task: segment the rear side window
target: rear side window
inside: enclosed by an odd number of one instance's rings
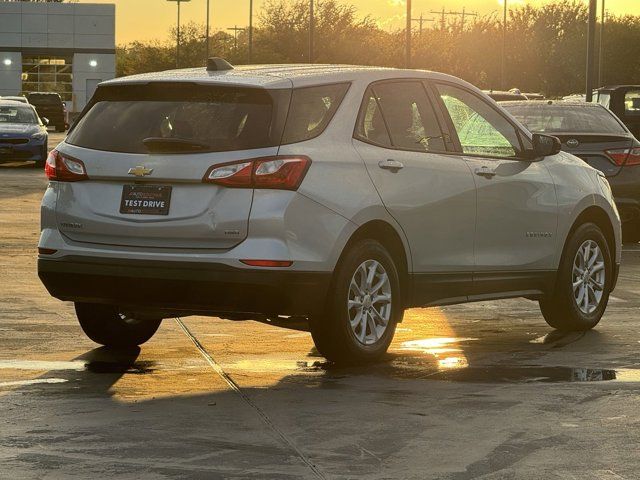
[[[323,132],[333,117],[349,87],[349,83],[343,83],[293,89],[290,108],[282,141],[283,144],[295,143],[315,138]]]
[[[640,90],[634,90],[628,91],[625,95],[625,115],[640,115]]]
[[[371,88],[368,88],[364,97],[364,101],[358,121],[356,132],[356,137],[371,143],[384,147],[391,148],[392,145],[379,102]]]
[[[108,86],[99,88],[92,100],[92,104],[67,137],[66,143],[92,149],[128,153],[147,153],[151,151],[166,153],[194,153],[253,149],[279,145],[291,93],[291,89],[271,90],[254,88],[214,86],[187,84],[154,83],[139,85]]]

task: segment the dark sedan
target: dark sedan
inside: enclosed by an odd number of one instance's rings
[[[37,167],[44,167],[47,156],[48,138],[46,127],[37,114],[33,106],[19,102],[0,100],[0,163],[19,160],[34,161]]]
[[[626,242],[640,242],[640,143],[623,123],[609,110],[602,105],[582,102],[519,101],[517,102],[500,102],[506,109],[533,132],[557,136],[562,141],[562,149],[581,158],[592,166],[602,171],[607,177],[612,188],[623,223],[623,234]]]

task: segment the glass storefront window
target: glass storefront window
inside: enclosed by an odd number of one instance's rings
[[[34,92],[54,92],[59,93],[64,101],[72,101],[72,57],[56,57],[32,55],[24,55],[22,63],[22,86],[23,94]]]

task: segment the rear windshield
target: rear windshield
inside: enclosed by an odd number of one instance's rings
[[[128,153],[146,153],[150,151],[175,152],[205,152],[253,149],[279,145],[286,116],[291,89],[271,90],[253,88],[210,86],[190,84],[168,84],[156,83],[151,84],[104,87],[99,88],[85,114],[74,127],[65,142],[92,149]]]
[[[155,83],[151,84],[100,87],[82,117],[69,133],[66,142],[78,146],[98,150],[127,153],[191,153],[242,150],[277,146],[283,143],[295,143],[314,138],[324,131],[344,97],[349,84],[335,84],[293,89],[269,89],[188,84]]]
[[[0,123],[9,123],[32,124],[38,123],[38,120],[32,108],[31,107],[18,105],[14,106],[0,105]]]
[[[532,132],[559,133],[567,133],[571,132],[601,134],[607,133],[614,134],[626,133],[626,129],[606,108],[598,107],[577,105],[549,104],[541,103],[539,104],[516,104],[504,105],[505,108]]]
[[[28,97],[29,102],[33,104],[52,105],[57,105],[61,104],[61,99],[58,95],[52,94],[29,94]]]

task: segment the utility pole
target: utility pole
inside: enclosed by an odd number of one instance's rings
[[[419,18],[413,18],[412,21],[414,22],[418,22],[419,24],[419,32],[420,36],[422,36],[423,28],[423,24],[426,22],[432,22],[436,20],[433,18],[424,18],[422,13],[421,13]]]
[[[314,0],[310,0],[309,9],[309,42],[308,63],[313,63],[314,57],[314,39],[315,29],[314,6]]]
[[[176,44],[176,68],[179,68],[180,60],[180,38],[181,40],[180,33],[180,11],[181,11],[180,7],[182,2],[188,2],[192,0],[166,0],[178,3],[177,4],[177,22],[176,35],[177,39]]]
[[[252,62],[253,38],[253,0],[249,0],[249,20],[248,43],[248,63],[251,64]]]
[[[405,68],[411,68],[411,43],[412,35],[411,28],[412,22],[412,17],[411,0],[406,0],[406,9],[407,7],[406,16],[406,32],[405,46],[406,50],[405,55]]]
[[[588,31],[587,42],[586,76],[586,102],[590,103],[593,99],[594,75],[594,60],[595,40],[596,20],[597,0],[590,0],[589,3]]]
[[[599,51],[598,74],[598,83],[599,87],[604,87],[604,39],[606,19],[607,16],[605,8],[605,0],[602,0],[601,23],[600,29],[599,44]]]
[[[234,27],[230,27],[226,29],[229,30],[234,31],[234,51],[238,52],[237,51],[237,36],[239,31],[244,31],[245,29],[246,28],[238,27],[236,24]]]
[[[205,59],[209,59],[209,51],[210,45],[209,47],[210,39],[210,0],[206,0],[206,30],[205,37],[206,45],[205,52],[206,50],[206,55]]]
[[[507,15],[508,13],[507,0],[503,0],[503,8],[502,41],[501,68],[501,89],[504,90],[506,89],[506,80],[505,76],[506,64],[506,47],[507,25]]]
[[[461,26],[463,30],[465,21],[467,16],[473,16],[477,18],[478,14],[474,12],[467,12],[465,7],[463,7],[461,12],[450,11],[446,12],[443,6],[442,11],[430,11],[431,14],[437,14],[441,16],[441,29],[445,31],[446,25],[446,16],[452,15],[461,17]]]

